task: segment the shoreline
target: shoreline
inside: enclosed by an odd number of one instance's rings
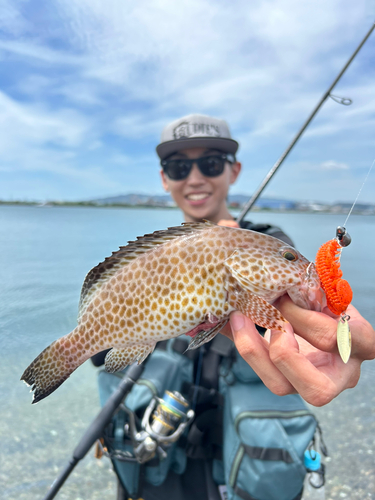
[[[26,206],[42,208],[68,207],[81,208],[103,208],[142,209],[152,209],[175,210],[179,210],[178,206],[139,204],[136,205],[120,203],[122,204],[100,204],[89,202],[59,202],[53,201],[44,203],[29,201],[31,202],[15,201],[6,201],[0,200],[0,206]],[[294,209],[278,209],[270,207],[261,208],[255,207],[251,212],[270,213],[287,213],[310,214],[320,214],[324,215],[329,214],[347,214],[347,210],[318,210],[306,209],[302,210]],[[356,210],[354,209],[351,215],[356,215],[375,216],[375,210]],[[240,210],[240,207],[228,207],[231,212]]]

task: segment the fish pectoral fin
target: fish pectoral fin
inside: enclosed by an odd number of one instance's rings
[[[124,348],[112,348],[107,354],[105,358],[105,369],[107,372],[112,373],[122,370],[132,363],[138,360],[138,364],[142,363],[148,355],[152,353],[155,347],[156,343],[148,344],[135,345]]]
[[[274,329],[284,331],[287,321],[276,308],[260,297],[245,290],[240,289],[240,290],[231,287],[228,291],[228,298],[227,300],[230,305],[244,314],[258,325],[268,329]]]
[[[187,350],[195,349],[200,347],[204,344],[212,340],[228,322],[229,318],[225,318],[218,322],[212,329],[199,332],[192,340],[188,346]]]

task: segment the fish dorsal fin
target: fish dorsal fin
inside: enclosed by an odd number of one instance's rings
[[[136,241],[131,241],[125,246],[121,247],[109,257],[90,270],[86,276],[81,291],[78,321],[79,321],[86,308],[103,284],[107,281],[119,270],[141,255],[151,250],[155,247],[164,244],[169,241],[184,236],[188,236],[216,225],[208,221],[202,222],[184,222],[181,226],[171,227],[165,230],[156,231],[153,233],[138,237]]]

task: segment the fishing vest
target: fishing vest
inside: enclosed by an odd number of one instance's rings
[[[204,488],[210,480],[218,490],[225,487],[227,500],[297,500],[301,498],[306,470],[303,461],[304,453],[313,440],[318,423],[299,395],[277,396],[269,390],[233,347],[233,343],[220,334],[214,340],[201,348],[195,356],[184,354],[190,338],[184,336],[166,341],[148,359],[142,376],[125,400],[125,405],[141,419],[147,406],[154,395],[162,397],[165,390],[180,392],[190,403],[194,401],[195,419],[182,437],[168,449],[167,457],[163,461],[156,457],[142,465],[117,458],[122,453],[131,453],[132,445],[124,430],[129,416],[121,409],[115,414],[103,437],[119,480],[130,498],[141,498],[144,486],[160,487],[168,478],[168,473],[184,474],[188,459],[204,460],[208,466],[209,473]],[[99,389],[100,399],[102,406],[115,389],[126,371],[114,375],[103,371],[99,372]],[[198,364],[202,371],[199,381],[194,375],[194,366]],[[221,498],[214,493],[206,499],[215,500]],[[172,499],[179,500],[175,494]]]

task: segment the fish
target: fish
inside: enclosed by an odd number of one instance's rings
[[[244,229],[221,226],[206,221],[187,223],[142,236],[124,246],[89,271],[83,283],[79,305],[78,325],[72,332],[56,340],[39,354],[24,372],[21,379],[32,388],[33,404],[50,395],[84,362],[98,352],[110,349],[105,358],[105,370],[111,373],[122,370],[134,362],[142,363],[154,349],[157,342],[185,334],[192,338],[188,348],[194,349],[213,339],[227,323],[231,312],[238,310],[264,328],[285,330],[286,320],[272,304],[281,295],[288,293],[294,303],[306,309],[321,311],[324,295],[314,263],[310,262],[291,246],[269,235]]]

